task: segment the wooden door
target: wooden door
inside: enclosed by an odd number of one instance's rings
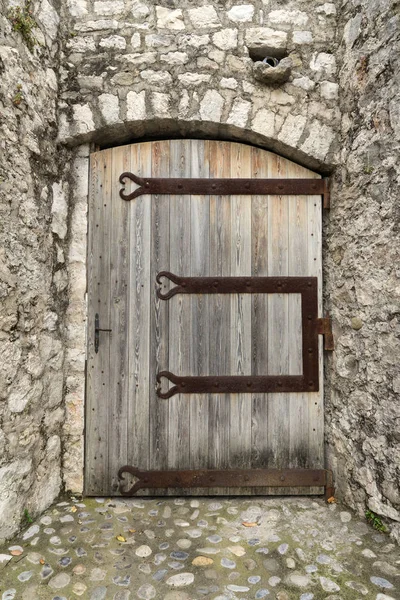
[[[318,310],[322,316],[321,195],[213,195],[145,194],[126,202],[120,198],[120,173],[131,172],[140,177],[167,178],[301,178],[320,179],[319,175],[267,151],[237,143],[195,140],[175,140],[140,143],[92,153],[89,216],[89,324],[88,337],[85,486],[87,494],[118,494],[118,469],[129,464],[144,470],[193,469],[323,468],[322,343],[317,350],[319,390],[281,393],[180,393],[164,400],[157,395],[157,372],[168,371],[180,376],[263,375],[302,375],[302,301],[300,293],[176,294],[166,302],[157,296],[157,274],[164,270],[182,277],[318,277]],[[219,487],[206,489],[156,490],[156,495],[181,493],[186,494],[319,493],[321,488],[280,488]],[[98,328],[98,348],[95,348],[95,314]],[[147,490],[139,490],[138,495],[150,494]]]

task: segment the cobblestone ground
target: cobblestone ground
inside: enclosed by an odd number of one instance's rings
[[[195,600],[204,598],[215,600],[241,599],[294,600],[385,600],[400,599],[400,550],[387,535],[381,534],[337,505],[327,505],[321,500],[303,498],[201,499],[184,498],[111,500],[99,498],[61,502],[51,508],[19,536],[0,550],[0,592],[2,600],[75,600],[79,597],[90,600],[132,600],[136,599]]]

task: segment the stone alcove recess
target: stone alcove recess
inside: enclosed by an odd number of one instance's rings
[[[1,395],[0,538],[10,537],[19,527],[25,508],[37,515],[50,504],[62,488],[78,492],[82,489],[85,344],[86,242],[89,144],[113,145],[158,137],[208,137],[246,142],[271,150],[323,174],[333,172],[332,208],[324,223],[325,306],[331,311],[335,328],[336,354],[328,361],[326,384],[326,435],[328,464],[334,469],[338,496],[362,515],[367,507],[391,521],[393,535],[399,536],[400,507],[399,472],[399,354],[400,324],[398,316],[399,273],[398,220],[398,91],[393,74],[398,54],[393,53],[393,33],[396,26],[395,0],[364,1],[358,7],[317,0],[309,5],[251,0],[242,8],[232,2],[195,6],[188,0],[176,7],[136,0],[103,1],[71,0],[61,4],[46,0],[32,0],[40,47],[30,54],[18,32],[13,32],[5,11],[0,16],[3,34],[0,44],[0,90],[3,103],[0,186],[4,196],[1,232]],[[255,39],[264,40],[278,36],[294,60],[290,79],[280,86],[266,86],[254,80],[248,49]],[[370,44],[379,38],[378,53]]]

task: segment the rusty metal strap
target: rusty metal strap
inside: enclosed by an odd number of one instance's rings
[[[176,294],[231,294],[236,293],[301,294],[302,344],[302,375],[230,376],[179,376],[168,371],[162,371],[157,374],[158,387],[157,396],[166,400],[176,394],[217,393],[264,393],[297,392],[317,392],[319,388],[318,345],[318,281],[316,277],[183,277],[162,270],[156,277],[157,281],[161,286],[165,277],[177,285],[165,294],[159,288],[156,293],[161,300],[168,300]],[[163,377],[174,385],[162,393],[161,386]]]
[[[322,195],[324,199],[324,207],[329,209],[329,182],[328,178],[318,179],[262,179],[232,178],[226,179],[186,178],[143,178],[129,172],[123,172],[118,180],[124,185],[126,178],[140,186],[130,194],[125,194],[124,188],[120,190],[120,197],[124,200],[129,201],[144,194],[201,195]]]
[[[332,479],[332,473],[325,469],[260,469],[238,470],[210,470],[206,469],[190,470],[152,471],[143,471],[135,467],[127,465],[120,468],[118,472],[119,486],[120,493],[124,496],[132,496],[140,489],[195,488],[230,487],[234,488],[243,487],[329,487],[329,494],[333,496]],[[131,487],[126,488],[125,475],[128,474],[136,480]]]
[[[157,374],[157,381],[160,386],[157,390],[157,396],[165,400],[179,393],[192,394],[211,393],[215,394],[230,393],[258,393],[289,392],[313,392],[319,390],[318,379],[307,380],[303,375],[297,376],[292,375],[268,376],[178,376],[168,371],[162,371]],[[163,377],[175,385],[166,392],[161,392],[161,381]]]
[[[156,275],[156,280],[159,285],[163,285],[163,279],[169,280],[177,285],[165,294],[161,293],[161,288],[157,288],[157,296],[163,300],[167,300],[177,294],[232,294],[236,293],[261,294],[293,294],[306,292],[310,290],[315,291],[317,288],[317,277],[181,277],[167,271],[161,271]]]

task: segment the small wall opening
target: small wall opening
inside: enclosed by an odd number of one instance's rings
[[[284,48],[277,48],[272,46],[264,45],[265,46],[252,47],[248,47],[249,55],[253,62],[263,61],[267,58],[274,58],[279,61],[284,58],[288,56],[288,51]]]

